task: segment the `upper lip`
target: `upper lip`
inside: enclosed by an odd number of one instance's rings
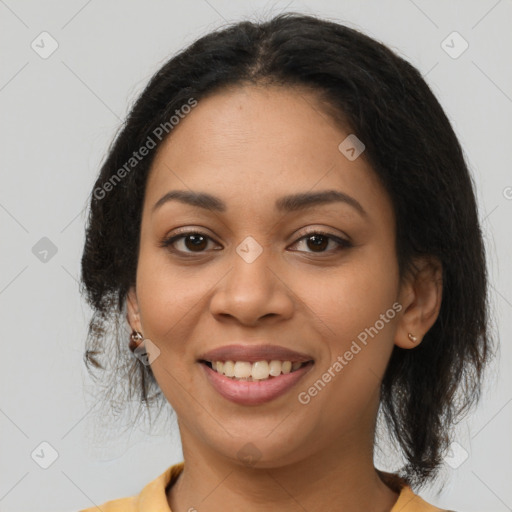
[[[297,362],[306,362],[314,360],[310,355],[291,350],[282,346],[268,344],[264,345],[249,345],[233,344],[216,348],[201,355],[198,359],[211,362],[216,361],[244,361],[251,362],[275,360]]]

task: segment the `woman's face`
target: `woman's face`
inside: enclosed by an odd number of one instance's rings
[[[202,100],[179,123],[157,153],[148,179],[143,210],[136,287],[130,294],[128,314],[132,327],[138,328],[147,340],[152,369],[161,389],[176,412],[185,448],[199,447],[217,457],[277,467],[323,451],[336,452],[333,445],[355,450],[371,442],[381,380],[394,344],[401,313],[393,208],[389,199],[366,160],[338,147],[350,133],[342,130],[320,108],[310,93],[293,89],[247,86],[219,93]],[[255,371],[256,380],[247,383],[217,373],[202,361],[208,351],[228,347],[209,359],[239,361],[237,372]],[[160,200],[172,191],[213,196],[216,201],[199,205],[177,199]],[[312,361],[293,372],[264,379],[270,369],[286,371],[288,358],[291,362]],[[274,351],[276,346],[302,354],[304,358]],[[163,242],[179,234],[183,236],[165,247]],[[270,345],[270,351],[258,351],[259,345]],[[275,361],[251,366],[254,361]]]

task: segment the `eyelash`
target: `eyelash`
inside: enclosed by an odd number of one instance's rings
[[[198,235],[210,240],[213,240],[208,235],[199,231],[183,231],[183,232],[175,234],[170,237],[163,239],[159,245],[161,247],[166,248],[175,253],[181,255],[185,254],[192,255],[199,255],[207,251],[200,251],[196,252],[192,251],[181,251],[172,247],[175,242],[181,239],[183,239],[190,235]],[[354,245],[349,241],[320,230],[315,230],[305,234],[295,241],[295,243],[313,236],[318,235],[322,236],[334,241],[339,245],[335,250],[317,252],[313,251],[305,251],[309,254],[328,254],[352,247]],[[305,252],[303,251],[297,251],[300,252]]]

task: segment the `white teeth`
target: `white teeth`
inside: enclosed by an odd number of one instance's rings
[[[281,361],[277,360],[271,360],[269,366],[269,374],[275,377],[280,375],[281,373]]]
[[[252,368],[251,375],[254,380],[264,380],[269,378],[269,365],[267,361],[261,361],[253,363]]]
[[[223,367],[223,374],[227,376],[228,377],[234,377],[234,362],[232,361],[225,361]]]
[[[291,361],[284,361],[282,364],[282,372],[283,374],[287,374],[291,372],[292,365]]]
[[[273,360],[269,361],[262,360],[252,363],[244,361],[213,361],[211,364],[213,370],[225,376],[237,379],[251,381],[262,380],[266,380],[272,377],[276,377],[282,374],[287,374],[300,368],[304,363],[297,362]]]
[[[234,376],[237,378],[247,378],[251,376],[252,365],[248,362],[244,362],[238,361],[234,363]]]

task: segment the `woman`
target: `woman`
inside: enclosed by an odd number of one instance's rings
[[[288,13],[263,23],[242,22],[204,36],[166,63],[155,75],[131,111],[106,160],[94,188],[82,262],[82,282],[93,309],[86,360],[101,370],[100,353],[109,360],[132,356],[129,366],[118,364],[113,380],[124,370],[131,389],[140,389],[141,404],[169,403],[177,414],[184,459],[144,487],[138,496],[110,501],[100,507],[105,511],[333,510],[410,512],[439,510],[412,491],[435,478],[450,442],[450,426],[478,399],[483,369],[490,355],[485,257],[472,182],[457,139],[444,112],[417,70],[383,45],[350,28],[318,18]],[[381,413],[405,463],[393,474],[376,468],[373,461],[377,416]],[[109,330],[122,317],[132,336],[122,326],[118,329],[119,353],[106,350]]]

